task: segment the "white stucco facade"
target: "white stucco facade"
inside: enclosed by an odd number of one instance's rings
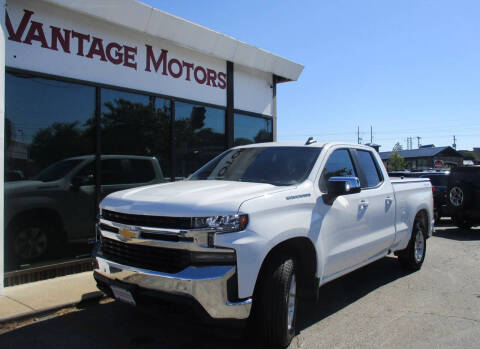
[[[165,98],[170,100],[202,105],[225,111],[225,136],[230,147],[233,143],[234,112],[269,121],[273,139],[276,140],[276,111],[275,82],[278,77],[282,81],[295,81],[302,72],[303,66],[238,40],[133,0],[91,0],[79,1],[57,0],[0,0],[1,9],[0,62],[0,139],[2,159],[0,163],[0,197],[4,197],[4,172],[9,173],[9,168],[3,169],[6,158],[4,132],[5,118],[16,117],[11,115],[5,116],[5,106],[8,102],[5,97],[9,75],[19,78],[23,76],[69,82],[101,89],[106,88]],[[16,152],[15,165],[28,163],[28,142],[13,142],[9,154]],[[4,272],[4,229],[0,229],[0,294],[3,288]],[[3,206],[5,200],[0,200],[0,227],[4,227]],[[27,113],[28,119],[35,116]]]

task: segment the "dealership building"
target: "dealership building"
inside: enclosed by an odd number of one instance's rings
[[[4,67],[0,74],[0,110],[3,159],[0,174],[3,178],[0,189],[4,206],[0,234],[0,294],[7,276],[74,260],[88,255],[95,237],[94,224],[98,202],[110,192],[147,184],[178,180],[186,177],[215,156],[232,146],[276,140],[276,89],[278,83],[297,80],[304,66],[222,34],[133,0],[97,0],[69,1],[65,0],[11,1],[0,0],[1,9],[0,62]]]

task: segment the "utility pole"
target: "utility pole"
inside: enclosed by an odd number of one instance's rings
[[[361,143],[362,138],[360,138],[360,130],[358,125],[357,128],[357,140],[358,144],[362,144]]]
[[[412,146],[413,141],[412,137],[407,137],[407,150],[411,150],[413,148],[413,144]]]
[[[456,137],[457,136],[453,135],[453,142],[452,146],[456,151]]]
[[[418,136],[416,137],[417,139],[417,146],[419,149],[421,144],[420,143],[420,139],[423,138]]]
[[[373,127],[371,126],[370,144],[373,144]]]

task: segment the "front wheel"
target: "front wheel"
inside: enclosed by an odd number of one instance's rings
[[[416,271],[420,269],[423,263],[425,258],[426,248],[426,232],[424,226],[420,221],[415,222],[411,237],[406,249],[398,253],[398,258],[401,265],[407,270]]]
[[[53,252],[55,247],[58,247],[59,239],[54,237],[57,230],[54,224],[49,224],[46,220],[36,216],[29,216],[17,219],[8,230],[6,234],[6,259],[7,263],[17,265],[24,264],[28,264],[44,260]]]
[[[293,259],[280,257],[274,260],[266,271],[254,304],[258,315],[259,333],[265,343],[270,347],[276,347],[283,348],[289,345],[292,339],[295,335],[295,329],[298,299],[297,294],[297,276],[295,270],[295,264]]]

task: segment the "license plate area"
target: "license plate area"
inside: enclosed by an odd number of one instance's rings
[[[120,287],[114,286],[112,285],[111,287],[113,294],[115,298],[116,299],[120,301],[131,305],[136,306],[136,303],[131,292],[128,290]]]

